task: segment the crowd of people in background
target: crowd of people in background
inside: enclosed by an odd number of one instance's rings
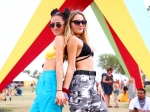
[[[141,88],[137,90],[136,87],[135,81],[133,77],[130,77],[127,81],[126,79],[122,80],[114,80],[113,77],[112,72],[113,74],[113,70],[112,68],[108,68],[107,71],[107,73],[103,73],[102,75],[101,84],[104,91],[105,99],[105,101],[108,107],[111,108],[113,107],[110,104],[110,94],[111,96],[113,92],[114,94],[114,101],[115,105],[114,108],[119,108],[119,102],[129,102],[129,111],[132,112],[150,112],[150,98],[147,97],[145,89]],[[121,97],[119,99],[119,94],[122,93]]]
[[[0,100],[5,101],[7,101],[8,100],[7,97],[8,95],[9,99],[10,102],[12,100],[12,96],[21,96],[22,95],[22,91],[21,86],[23,86],[19,83],[11,83],[7,85],[0,94]]]

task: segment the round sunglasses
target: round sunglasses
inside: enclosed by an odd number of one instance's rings
[[[54,28],[56,26],[58,28],[62,28],[60,27],[64,24],[56,23],[51,23],[50,26],[50,28]]]
[[[80,24],[81,23],[84,27],[86,25],[87,21],[88,20],[80,20],[82,21],[78,20],[72,20],[74,21],[70,21],[72,22],[76,25],[79,26]]]

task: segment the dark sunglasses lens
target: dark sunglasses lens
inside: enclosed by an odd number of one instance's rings
[[[50,27],[53,28],[54,28],[54,24],[50,24]]]
[[[75,25],[80,25],[80,21],[79,20],[75,20],[73,21]]]
[[[82,25],[86,25],[87,21],[85,20],[83,20],[81,21]]]
[[[56,24],[56,27],[59,28],[61,27],[61,24]]]
[[[72,21],[74,22],[74,24],[79,26],[80,24],[81,23],[83,24],[81,25],[86,25],[87,21],[85,20],[80,20],[82,21],[76,20]]]

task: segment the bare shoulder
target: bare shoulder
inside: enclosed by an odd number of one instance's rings
[[[57,44],[62,45],[64,44],[64,37],[61,35],[55,37],[55,42],[54,40],[55,44],[59,45]]]
[[[104,75],[103,78],[106,78],[106,75]]]
[[[64,41],[64,37],[61,35],[55,37],[55,41]]]
[[[68,41],[68,44],[77,44],[78,42],[78,38],[77,37],[73,35],[73,36],[70,37]]]

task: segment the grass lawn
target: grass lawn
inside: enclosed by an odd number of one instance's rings
[[[29,87],[22,87],[23,92],[22,96],[12,96],[12,101],[9,101],[9,97],[7,95],[7,101],[0,101],[0,106],[1,108],[5,108],[5,111],[3,112],[28,112],[30,107],[32,104],[35,97],[35,92],[31,92],[31,88]],[[111,112],[128,112],[128,103],[126,102],[120,102],[119,104],[120,108],[113,108],[109,109],[110,111]],[[146,89],[147,93],[147,97],[148,95],[150,98],[150,86],[148,87],[147,85]],[[68,108],[66,105],[63,109],[63,112],[69,112]],[[113,95],[111,97],[111,105],[114,106]]]

